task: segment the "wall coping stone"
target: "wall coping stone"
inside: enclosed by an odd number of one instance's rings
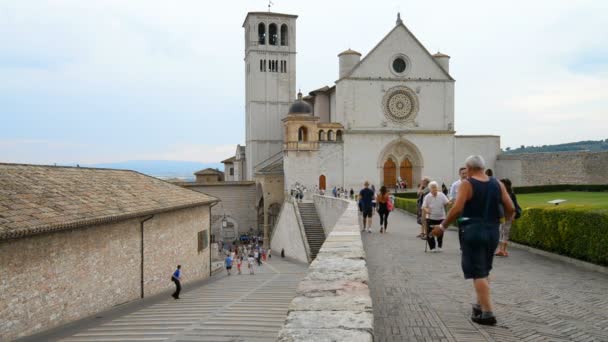
[[[355,202],[324,196],[328,199],[348,202],[348,206],[337,222],[334,228],[329,234],[303,280],[298,286],[296,296],[291,302],[286,319],[277,340],[282,342],[293,341],[373,341],[373,318],[372,301],[368,285],[368,273],[365,253],[358,223],[358,209]]]

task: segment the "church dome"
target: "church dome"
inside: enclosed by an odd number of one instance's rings
[[[311,105],[302,99],[302,94],[300,91],[298,94],[298,98],[291,106],[289,110],[289,115],[311,115],[313,111]]]

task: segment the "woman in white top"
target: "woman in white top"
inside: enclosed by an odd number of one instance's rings
[[[439,190],[439,186],[437,182],[433,181],[429,183],[430,192],[425,196],[423,201],[422,208],[425,214],[427,227],[431,227],[439,224],[444,220],[446,215],[445,211],[445,207],[450,200]],[[441,252],[443,243],[443,234],[436,237],[431,234],[428,234],[427,239],[431,253],[437,252]],[[437,243],[437,249],[435,249],[436,241]]]

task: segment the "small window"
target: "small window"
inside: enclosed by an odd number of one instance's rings
[[[264,23],[260,23],[258,26],[258,41],[259,45],[265,45],[266,37],[266,32],[265,25]]]
[[[277,45],[278,39],[277,25],[273,23],[269,25],[269,44],[272,45]]]
[[[260,59],[260,72],[263,72],[263,60]]]
[[[281,25],[281,46],[285,46],[288,45],[288,28],[286,24],[282,24],[284,25]]]
[[[303,126],[299,128],[298,133],[298,141],[300,142],[304,142],[308,141],[307,132],[307,128]]]
[[[267,70],[267,60],[264,60],[263,67],[265,68],[263,68],[264,70],[262,71],[266,72]]]
[[[230,168],[229,171],[230,176],[234,176],[234,168]]]
[[[406,70],[407,64],[406,66],[406,62],[402,57],[398,57],[394,59],[393,64],[393,70],[397,73],[402,73]]]
[[[199,254],[201,252],[208,247],[208,243],[209,243],[208,239],[207,230],[203,230],[198,232],[198,250]]]

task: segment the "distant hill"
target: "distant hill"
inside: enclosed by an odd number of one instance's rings
[[[177,178],[185,180],[193,180],[194,176],[193,173],[204,168],[217,168],[223,171],[223,164],[219,163],[204,163],[188,161],[154,160],[137,160],[133,161],[129,161],[110,163],[104,163],[88,165],[82,165],[84,166],[104,168],[123,169],[137,171],[152,176],[165,179],[173,178]]]
[[[513,149],[508,147],[502,151],[505,153],[510,154],[527,153],[550,152],[584,151],[597,152],[604,151],[608,151],[608,139],[603,140],[593,141],[581,141],[577,142],[553,145],[531,146],[522,146],[518,148]]]

